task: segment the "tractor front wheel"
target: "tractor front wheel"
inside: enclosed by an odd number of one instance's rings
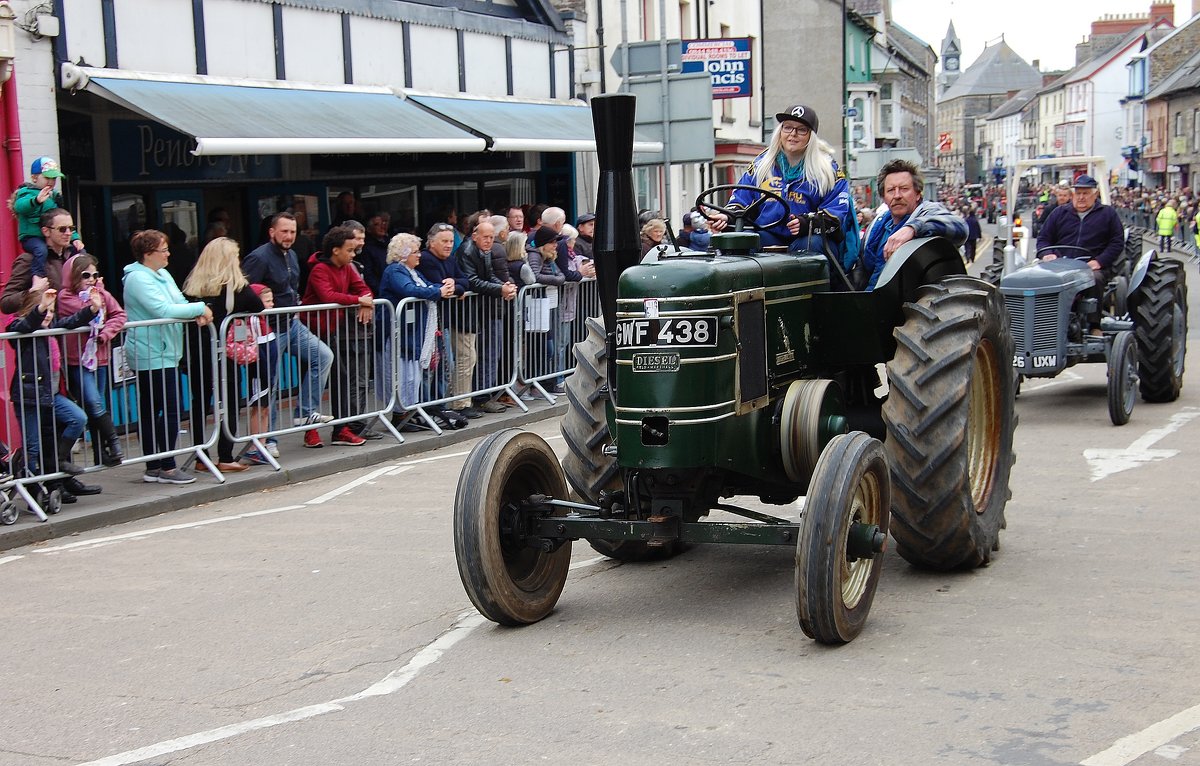
[[[895,332],[897,347],[895,357],[888,363],[889,395],[882,408],[888,436],[885,444],[893,482],[892,529],[900,555],[914,565],[942,571],[988,564],[1003,525],[1013,461],[1014,402],[1013,347],[1004,303],[998,290],[976,279],[953,277],[919,289],[916,300],[903,306],[906,320]]]
[[[526,505],[535,494],[564,499],[568,491],[557,457],[540,435],[508,428],[488,437],[472,450],[461,473],[454,502],[454,544],[460,578],[471,601],[485,618],[510,627],[536,622],[548,615],[556,604],[566,581],[571,553],[570,540],[548,549],[525,533],[525,514],[535,512]]]
[[[833,437],[818,459],[805,501],[796,553],[795,586],[797,615],[804,634],[824,644],[844,644],[860,634],[867,618],[879,580],[889,519],[890,489],[887,460],[881,443],[861,431]]]
[[[1137,397],[1137,382],[1138,370],[1137,349],[1133,333],[1126,331],[1114,334],[1107,360],[1108,388],[1108,405],[1111,422],[1115,425],[1120,426],[1129,422]]]

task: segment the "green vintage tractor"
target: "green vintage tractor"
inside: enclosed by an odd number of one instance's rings
[[[622,562],[669,558],[690,544],[731,543],[790,546],[796,550],[795,588],[797,617],[805,634],[823,643],[847,643],[862,630],[874,597],[889,531],[901,556],[918,566],[946,571],[986,565],[997,547],[1009,491],[1014,426],[1012,349],[1003,302],[994,286],[966,276],[962,260],[950,242],[936,238],[912,241],[892,256],[874,292],[837,291],[839,265],[827,255],[760,252],[753,224],[743,215],[730,232],[714,235],[708,252],[661,250],[641,260],[632,183],[633,97],[621,93],[592,101],[601,173],[595,252],[603,318],[588,320],[589,336],[575,347],[576,370],[567,383],[569,408],[560,425],[569,451],[562,465],[544,439],[513,428],[487,437],[472,451],[461,474],[455,501],[455,546],[461,580],[482,615],[506,626],[538,622],[554,608],[565,583],[573,541],[581,540]],[[797,522],[734,503],[740,495],[778,506],[805,500]],[[700,197],[701,210],[721,209],[708,191]],[[712,510],[739,517],[733,521],[707,519]]]

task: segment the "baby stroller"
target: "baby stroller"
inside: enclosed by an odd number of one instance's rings
[[[14,479],[34,476],[26,468],[23,448],[11,450],[6,443],[0,440],[0,488],[0,524],[11,525],[17,521],[21,510],[19,493],[15,484],[9,485]],[[48,489],[44,484],[36,484],[32,487],[36,492],[37,503],[46,514],[54,515],[60,511],[62,505],[61,488]]]

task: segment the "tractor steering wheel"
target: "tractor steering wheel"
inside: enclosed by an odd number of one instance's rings
[[[1080,246],[1072,245],[1055,245],[1039,248],[1036,252],[1035,257],[1040,259],[1041,253],[1056,252],[1062,250],[1072,250],[1079,251],[1084,255],[1067,255],[1061,257],[1077,260],[1092,260],[1096,258],[1088,249]]]
[[[750,230],[756,232],[775,227],[787,220],[789,213],[787,203],[780,195],[770,190],[743,184],[724,184],[710,187],[702,191],[696,198],[695,205],[698,212],[709,222],[716,222],[716,218],[706,212],[706,209],[721,213],[734,223],[734,231]],[[758,193],[760,197],[745,208],[732,208],[721,206],[705,201],[706,198],[714,196],[719,192],[745,190]],[[765,223],[757,222],[754,218],[768,199],[777,201],[785,211],[776,220]]]

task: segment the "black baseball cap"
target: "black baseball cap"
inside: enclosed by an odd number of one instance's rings
[[[801,104],[797,104],[787,108],[786,110],[776,114],[777,121],[781,124],[788,120],[801,122],[810,128],[814,132],[818,131],[819,120],[815,110],[806,105]]]

